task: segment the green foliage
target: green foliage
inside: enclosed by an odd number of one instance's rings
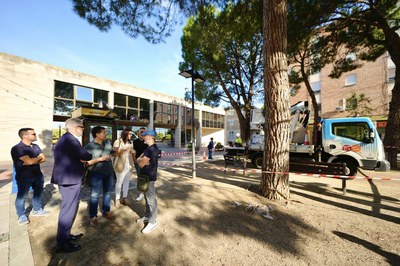
[[[184,62],[181,62],[179,67],[181,71],[191,69],[201,72],[205,82],[200,84],[196,82],[195,91],[195,97],[198,101],[215,106],[221,101],[229,103],[237,114],[241,129],[242,136],[247,140],[250,135],[250,111],[254,101],[261,102],[264,97],[263,78],[263,62],[262,13],[262,0],[252,1],[248,0],[235,3],[229,2],[225,9],[218,9],[212,6],[200,8],[196,16],[191,17],[184,28],[181,42]],[[186,92],[186,96],[191,95]]]
[[[214,4],[222,7],[226,6],[226,2],[221,0],[204,0],[200,1],[190,0],[167,0],[163,1],[145,0],[137,0],[133,1],[123,0],[72,0],[74,10],[81,18],[85,19],[91,24],[97,27],[99,30],[107,32],[114,25],[119,26],[125,33],[136,39],[141,34],[148,42],[155,43],[163,42],[167,36],[169,37],[176,24],[181,22],[183,17],[192,15],[198,10],[200,6],[206,6],[210,4]]]
[[[215,145],[215,150],[221,150],[225,147],[220,143],[222,142],[217,142],[216,147]]]
[[[330,40],[340,45],[344,45],[348,51],[355,53],[360,60],[373,61],[387,51],[391,52],[400,49],[394,45],[400,43],[400,38],[396,31],[400,29],[400,6],[397,1],[393,0],[373,1],[341,0],[336,2],[336,8],[332,14],[331,22],[326,28]],[[337,69],[343,68],[345,69],[349,67],[349,63],[342,60],[338,60],[335,66],[336,69],[332,76],[337,78],[341,73]],[[323,2],[331,2],[327,0]]]
[[[310,96],[314,112],[314,119],[317,119],[319,115],[318,111],[319,109],[315,94],[309,81],[309,76],[317,73],[328,64],[334,61],[336,53],[336,46],[325,38],[323,34],[322,25],[327,22],[335,6],[331,2],[311,1],[289,1],[288,10],[288,58],[290,69],[288,74],[289,82],[291,86],[290,91],[291,96],[295,95],[300,87],[300,83],[304,83]]]
[[[158,140],[162,140],[164,138],[164,134],[162,133],[157,133],[156,138]]]
[[[164,140],[168,140],[168,141],[172,139],[172,135],[168,133],[164,136]]]
[[[53,129],[52,132],[52,143],[55,144],[60,137],[65,133],[66,133],[66,130],[64,128],[61,128],[57,129]]]
[[[188,143],[187,145],[186,143],[186,147],[188,151],[192,151],[192,143]],[[199,151],[199,147],[195,147],[195,151],[198,152]]]
[[[207,82],[195,85],[195,98],[208,104],[218,105],[219,101],[233,102],[244,105],[246,101],[252,100],[254,95],[259,95],[262,90],[262,39],[261,26],[262,17],[260,5],[262,1],[242,1],[236,5],[229,3],[226,8],[220,11],[212,6],[201,8],[196,16],[189,19],[183,31],[184,33],[181,41],[184,61],[180,65],[181,70],[196,68],[202,75]],[[191,95],[187,91],[186,96]]]
[[[368,116],[372,113],[372,108],[370,107],[371,101],[371,99],[364,94],[362,93],[358,95],[355,93],[353,93],[352,96],[346,99],[346,107],[349,111],[349,115],[347,116]]]

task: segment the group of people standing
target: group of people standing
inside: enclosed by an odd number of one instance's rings
[[[58,221],[57,236],[58,252],[71,252],[80,250],[81,246],[72,242],[80,239],[84,234],[71,234],[71,229],[77,213],[79,202],[79,195],[82,183],[82,178],[86,169],[90,169],[91,177],[90,181],[91,189],[89,204],[89,217],[91,226],[96,227],[98,223],[98,205],[100,190],[104,190],[101,210],[102,216],[110,220],[114,218],[111,209],[111,193],[115,173],[116,178],[115,187],[115,209],[124,205],[129,205],[128,197],[129,181],[132,176],[132,168],[135,167],[137,173],[141,172],[149,177],[149,190],[138,195],[137,200],[145,199],[146,203],[145,215],[137,220],[138,223],[145,223],[142,233],[149,233],[157,227],[157,198],[154,184],[157,179],[158,157],[159,151],[155,141],[156,131],[139,128],[137,140],[131,141],[133,132],[127,128],[123,130],[120,137],[112,144],[106,139],[107,133],[106,128],[99,126],[93,127],[91,132],[93,140],[83,148],[80,141],[84,128],[81,120],[77,118],[71,118],[65,121],[66,132],[57,142],[54,149],[54,167],[51,179],[51,183],[58,185],[62,200]],[[21,142],[12,148],[11,153],[15,169],[18,191],[15,204],[17,212],[19,224],[26,224],[30,222],[25,209],[25,201],[31,186],[34,192],[32,203],[33,207],[31,215],[43,216],[49,214],[41,206],[41,195],[43,191],[44,178],[39,165],[47,160],[38,145],[31,143],[37,140],[35,131],[31,128],[24,128],[19,130]]]

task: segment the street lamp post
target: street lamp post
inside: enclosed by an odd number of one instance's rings
[[[186,78],[191,78],[191,93],[192,103],[191,124],[191,136],[192,156],[192,178],[196,178],[196,172],[195,151],[195,143],[194,122],[194,82],[201,83],[205,81],[203,77],[196,71],[195,72],[194,69],[184,70],[178,74]]]

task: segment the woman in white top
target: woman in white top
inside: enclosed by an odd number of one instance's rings
[[[129,181],[131,177],[131,170],[133,163],[134,153],[133,142],[131,141],[132,131],[126,127],[122,132],[120,139],[116,140],[113,145],[115,153],[117,162],[113,164],[116,175],[115,196],[116,194],[115,204],[116,208],[120,206],[120,204],[126,205],[130,204],[127,199],[129,186]],[[122,198],[121,200],[121,187],[122,189]]]

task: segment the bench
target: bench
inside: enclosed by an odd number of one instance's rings
[[[342,190],[344,196],[346,193],[346,181],[352,178],[346,176],[346,163],[336,163],[314,162],[304,163],[296,162],[290,162],[289,167],[289,171],[292,172],[306,173],[315,174],[328,175],[332,175],[332,178],[342,179]],[[328,177],[330,176],[325,176]]]
[[[226,169],[228,165],[233,165],[235,169],[236,168],[239,168],[237,167],[242,166],[243,170],[245,170],[247,165],[247,148],[243,147],[227,147],[229,148],[225,148],[226,153],[223,155],[224,157],[225,164],[224,173],[226,173]]]

